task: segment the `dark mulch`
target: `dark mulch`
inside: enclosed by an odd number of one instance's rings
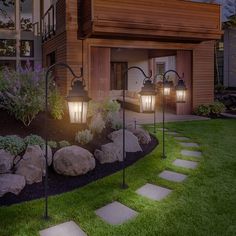
[[[49,169],[48,187],[48,195],[54,195],[69,191],[87,185],[87,184],[104,177],[112,174],[132,164],[152,151],[158,144],[158,140],[152,136],[152,141],[147,145],[141,145],[144,152],[128,153],[126,155],[126,160],[123,162],[118,162],[105,164],[101,164],[96,160],[96,168],[83,176],[71,177],[59,175],[50,167]],[[29,134],[37,134],[45,138],[45,130],[44,125],[45,115],[41,114],[33,121],[30,127],[25,127],[19,122],[12,117],[9,116],[6,112],[0,111],[0,135],[17,134],[23,137],[27,136]],[[68,120],[56,121],[50,118],[47,118],[47,130],[49,135],[49,139],[59,141],[64,139],[72,143],[74,142],[75,130],[82,127],[77,127],[70,125]],[[44,197],[44,182],[41,183],[36,183],[31,185],[27,185],[18,196],[9,193],[0,198],[0,205],[9,205]],[[87,146],[88,149],[93,152],[95,148],[99,147],[102,144],[109,142],[105,133],[98,138],[96,138],[92,145]]]

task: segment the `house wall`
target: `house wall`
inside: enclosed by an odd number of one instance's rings
[[[128,67],[135,66],[137,66],[141,68],[145,73],[149,73],[148,64],[148,50],[138,49],[130,49],[121,48],[117,49],[113,49],[111,55],[111,61],[113,62],[117,61],[118,62],[128,62]],[[133,69],[128,71],[128,90],[135,91],[140,91],[142,86],[143,86],[143,76],[140,71]]]
[[[224,33],[224,86],[227,87],[232,87],[236,88],[236,28],[232,28],[230,29],[226,29]]]

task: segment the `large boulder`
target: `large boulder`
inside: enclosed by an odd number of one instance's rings
[[[0,151],[0,174],[9,173],[13,165],[14,157],[13,155],[12,155],[8,152],[2,149]]]
[[[48,160],[48,165],[49,167],[52,163],[52,150],[50,146],[48,144],[47,148]],[[46,144],[42,149],[42,151],[45,157],[46,157],[46,150],[45,146],[46,148]]]
[[[140,145],[139,146],[138,138],[131,132],[127,130],[125,130],[125,151],[128,152],[137,152],[142,151],[142,149]],[[119,146],[123,147],[123,129],[120,129],[120,130],[112,132],[112,133],[108,135],[108,139],[109,138],[115,143]]]
[[[87,150],[78,146],[72,145],[74,146],[70,146],[62,148],[55,153],[53,159],[53,166],[55,171],[59,174],[71,176],[75,176],[82,175],[95,168],[95,160],[92,154]]]
[[[130,127],[127,129],[131,132],[137,137],[140,144],[147,144],[151,142],[151,137],[149,133],[145,130],[142,128],[137,127],[136,129],[131,127]]]
[[[3,174],[1,175],[0,176],[0,197],[1,197],[5,194],[9,192],[14,194],[18,195],[25,186],[26,182],[24,177],[19,175],[11,174]]]
[[[105,163],[112,163],[118,161],[122,161],[123,159],[123,155],[121,146],[116,144],[112,142],[101,146],[101,150],[96,149],[94,153],[95,158],[102,164]]]

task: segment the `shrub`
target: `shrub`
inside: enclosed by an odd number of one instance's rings
[[[49,103],[50,113],[54,119],[61,120],[63,118],[64,112],[64,99],[60,94],[59,90],[55,87],[50,94],[49,99]]]
[[[79,131],[76,135],[75,140],[82,145],[88,144],[88,143],[92,141],[93,137],[93,133],[90,130],[86,129],[85,130]]]
[[[109,113],[115,113],[119,111],[120,109],[120,104],[116,101],[109,99],[105,99],[103,103],[103,106],[104,112]]]
[[[222,103],[218,101],[214,102],[214,103],[210,105],[210,110],[211,116],[215,117],[219,117],[221,113],[225,111],[225,105]]]
[[[123,123],[121,118],[120,117],[118,112],[114,113],[108,113],[107,120],[108,126],[109,124],[111,128],[115,130],[118,130],[122,128],[123,127]]]
[[[9,136],[1,137],[0,140],[0,149],[3,149],[9,152],[13,155],[17,155],[24,151],[26,146],[25,147],[25,143],[23,139],[16,135],[7,135]]]
[[[32,134],[30,135],[25,137],[24,140],[26,146],[31,145],[38,145],[42,148],[44,148],[45,144],[45,140],[41,137],[37,135]]]
[[[5,80],[6,83],[2,86],[1,84],[0,97],[0,108],[5,109],[17,119],[23,122],[24,126],[29,126],[32,121],[39,112],[43,110],[44,106],[45,98],[45,80],[44,71],[40,68],[36,68],[33,72],[32,68],[28,67],[24,68],[20,67],[18,71],[11,70],[11,71],[6,69],[4,70],[2,78],[0,76],[0,81]],[[50,79],[49,82],[50,85]]]
[[[57,142],[55,141],[50,140],[49,142],[48,140],[48,145],[52,148],[57,148]]]
[[[210,114],[210,109],[209,105],[202,105],[198,106],[195,110],[195,114],[201,116],[209,116]]]
[[[59,147],[61,148],[65,147],[70,146],[70,143],[68,141],[64,140],[60,141],[59,142]]]
[[[101,134],[101,133],[105,127],[105,121],[104,121],[102,116],[101,113],[97,113],[99,114],[93,116],[89,125],[89,128],[93,134]]]

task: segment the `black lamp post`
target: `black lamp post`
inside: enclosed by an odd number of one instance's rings
[[[180,77],[177,71],[173,70],[167,70],[163,75],[163,88],[162,86],[163,91],[162,98],[163,98],[162,103],[163,109],[163,123],[162,127],[163,135],[163,143],[162,158],[165,159],[166,159],[165,148],[165,97],[170,95],[171,86],[170,82],[166,77],[167,74],[171,72],[176,74],[178,78],[178,83],[176,87],[175,86],[176,92],[176,102],[179,103],[184,103],[186,98],[186,87],[182,77]]]
[[[145,112],[153,112],[153,110],[155,114],[155,94],[157,93],[154,93],[155,89],[154,85],[151,80],[152,75],[148,76],[145,73],[140,67],[134,66],[130,66],[124,73],[123,93],[123,99],[122,103],[123,109],[123,178],[121,187],[124,189],[128,188],[128,186],[125,181],[125,169],[124,160],[126,159],[125,142],[125,86],[127,82],[128,72],[128,71],[132,69],[136,69],[140,71],[143,74],[144,78],[143,82],[143,86],[140,93],[140,110],[144,111]],[[154,122],[154,126],[155,128],[155,124]]]
[[[89,98],[87,94],[87,91],[84,90],[84,81],[82,77],[82,67],[81,69],[81,73],[78,77],[69,65],[65,63],[55,63],[48,68],[46,72],[45,91],[45,110],[46,114],[45,123],[45,127],[46,127],[48,111],[48,77],[51,70],[55,67],[64,67],[68,69],[74,77],[71,84],[72,89],[69,91],[69,95],[67,97],[68,106],[69,110],[70,120],[71,123],[81,123],[81,124],[86,122],[88,104]],[[49,219],[48,212],[48,134],[46,130],[45,139],[45,155],[46,163],[45,184],[45,210],[44,217],[45,219]]]

